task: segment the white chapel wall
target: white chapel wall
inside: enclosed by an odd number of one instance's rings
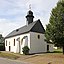
[[[31,48],[30,53],[36,53],[43,52],[47,52],[47,45],[45,41],[43,40],[45,39],[44,34],[32,32],[30,32],[30,37],[31,35],[30,39],[30,43],[31,41],[30,45],[30,47],[31,45],[30,50]],[[40,39],[38,39],[38,35],[40,35]]]
[[[24,34],[12,37],[5,39],[5,50],[8,51],[9,51],[9,45],[11,47],[10,52],[19,53],[19,43],[16,39],[20,37],[20,52],[22,55],[22,47],[26,46],[27,45],[30,49],[30,35],[31,34],[28,33]],[[22,44],[21,41],[24,36],[27,36],[28,38],[28,45],[26,41],[27,41],[27,37],[26,40],[23,40]],[[14,38],[15,40],[15,47],[14,44]],[[7,47],[6,44],[6,40],[7,42]],[[9,43],[10,41],[10,45]]]

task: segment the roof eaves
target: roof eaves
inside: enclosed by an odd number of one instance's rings
[[[29,31],[22,33],[10,36],[6,37],[5,38],[5,39],[13,37],[20,35],[31,32]]]

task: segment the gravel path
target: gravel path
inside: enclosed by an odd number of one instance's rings
[[[30,63],[20,61],[7,59],[8,58],[1,58],[0,56],[0,64],[28,64]]]

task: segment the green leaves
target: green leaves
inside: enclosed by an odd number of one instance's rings
[[[52,9],[51,14],[49,21],[49,23],[46,27],[45,35],[47,43],[48,41],[49,43],[51,39],[53,41],[50,43],[58,44],[56,45],[63,46],[64,44],[64,1],[60,1],[58,2],[56,7]]]
[[[2,37],[1,33],[0,35],[0,43],[4,43],[4,37]]]

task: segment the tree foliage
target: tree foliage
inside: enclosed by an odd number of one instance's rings
[[[4,36],[3,38],[1,33],[0,35],[0,43],[4,43]]]
[[[5,43],[4,36],[3,38],[1,33],[0,35],[0,51],[4,51],[5,49]]]
[[[53,43],[59,46],[64,47],[64,1],[62,0],[60,0],[57,4],[57,6],[56,7],[52,9],[50,18],[49,23],[46,27],[45,35],[47,43],[48,41],[49,43],[51,39],[51,43]]]

